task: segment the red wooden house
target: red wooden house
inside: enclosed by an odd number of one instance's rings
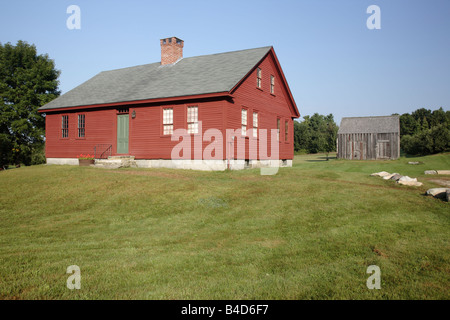
[[[161,62],[103,72],[38,109],[46,115],[46,155],[48,164],[77,164],[77,154],[95,153],[97,159],[109,156],[133,156],[138,167],[173,167],[215,170],[224,170],[233,162],[233,168],[250,167],[264,165],[268,159],[274,159],[274,145],[278,146],[277,160],[283,166],[291,166],[293,157],[293,119],[300,116],[273,47],[268,47],[186,58],[182,58],[184,42],[176,37],[161,39]],[[181,141],[192,144],[192,150],[184,150],[179,154],[182,159],[174,163],[173,150],[180,146]],[[263,144],[268,146],[267,157],[257,152]],[[267,139],[261,135],[265,130],[269,130]],[[185,134],[178,138],[180,129],[185,129]],[[276,137],[270,136],[270,130],[276,131]],[[244,146],[244,152],[237,151],[239,146]],[[211,139],[211,129],[216,129]],[[189,159],[202,160],[194,163]],[[213,141],[216,147],[211,151]]]

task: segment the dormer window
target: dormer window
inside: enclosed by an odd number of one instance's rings
[[[260,68],[257,68],[257,88],[261,88],[262,78],[262,72]]]

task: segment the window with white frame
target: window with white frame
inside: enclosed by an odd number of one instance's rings
[[[61,126],[62,138],[68,138],[69,134],[68,116],[69,115],[62,115],[62,122]]]
[[[275,78],[272,74],[271,76],[270,91],[271,94],[275,94]]]
[[[253,112],[253,137],[257,138],[258,136],[258,114],[257,112]]]
[[[247,132],[247,111],[246,109],[242,109],[241,121],[242,129],[242,135],[246,136]]]
[[[169,135],[173,134],[173,108],[164,108],[163,111],[163,134],[165,135]]]
[[[199,133],[198,132],[198,107],[196,106],[191,106],[187,108],[187,119],[188,129],[188,133],[193,134]]]
[[[278,118],[277,121],[277,141],[280,141],[280,118]]]
[[[262,72],[260,68],[257,68],[257,87],[260,88],[261,88],[262,78]]]
[[[287,143],[288,139],[288,127],[289,125],[287,119],[285,122],[285,140]]]

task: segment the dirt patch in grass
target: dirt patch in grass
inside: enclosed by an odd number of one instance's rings
[[[429,179],[425,179],[429,182],[435,183],[442,186],[449,188],[450,188],[450,178],[431,179],[427,178]]]
[[[372,251],[379,256],[386,258],[388,258],[387,254],[383,252],[378,248],[375,246]]]

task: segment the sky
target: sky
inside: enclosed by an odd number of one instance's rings
[[[255,48],[269,45],[273,46],[301,115],[333,114],[338,125],[342,117],[372,116],[409,113],[419,108],[450,110],[450,0],[265,0],[240,0],[236,1],[198,0],[171,1],[117,0],[18,0],[10,1],[0,0],[0,43],[25,41],[36,46],[39,54],[48,54],[61,72],[59,89],[65,93],[102,71],[156,62],[160,61],[160,46],[159,39],[174,36],[184,40],[184,57]],[[80,7],[80,29],[69,29],[66,23],[73,13],[66,10],[71,4]],[[379,23],[380,29],[368,29],[367,20],[372,21],[374,11],[366,11],[371,4],[380,8]]]

